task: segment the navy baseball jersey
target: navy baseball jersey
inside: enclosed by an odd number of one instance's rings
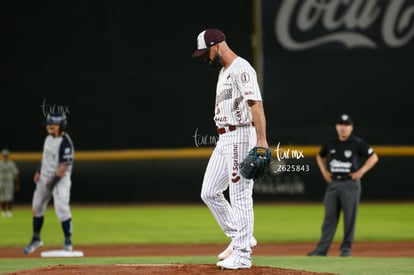
[[[42,158],[41,173],[41,181],[46,182],[50,181],[54,177],[55,173],[58,169],[60,164],[64,163],[68,164],[68,168],[63,178],[70,178],[72,170],[73,159],[74,155],[74,149],[73,144],[71,139],[67,133],[62,136],[58,137],[54,137],[50,135],[46,137],[44,144],[44,149]]]
[[[360,138],[352,135],[345,141],[340,141],[337,137],[329,140],[323,144],[320,150],[319,154],[321,158],[326,158],[329,171],[333,174],[348,174],[356,171],[364,164],[365,160],[374,153],[373,149],[364,141]]]

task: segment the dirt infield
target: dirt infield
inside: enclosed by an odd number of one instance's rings
[[[141,264],[95,265],[63,265],[51,266],[16,272],[8,273],[17,275],[26,274],[45,274],[49,275],[60,274],[162,274],[223,274],[224,271],[218,269],[214,263],[210,264],[180,264],[171,264],[149,265]],[[157,256],[207,256],[216,255],[225,247],[222,245],[115,245],[113,246],[76,246],[75,249],[84,252],[84,256],[88,257]],[[353,257],[414,257],[414,242],[355,242],[353,249]],[[260,244],[253,250],[253,261],[255,256],[304,256],[308,252],[314,248],[315,243],[296,243],[292,244]],[[261,266],[253,266],[251,269],[234,271],[226,270],[225,274],[290,274],[294,275],[329,274],[331,273],[320,273]],[[0,248],[0,258],[39,258],[41,252],[50,249],[59,249],[59,247],[44,247],[29,255],[24,255],[21,248]],[[339,256],[339,244],[334,242],[328,256]]]

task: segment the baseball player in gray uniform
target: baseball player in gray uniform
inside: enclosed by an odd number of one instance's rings
[[[222,230],[231,240],[229,245],[223,252],[218,255],[219,259],[217,266],[224,269],[235,269],[250,268],[252,264],[251,253],[257,242],[253,236],[254,223],[253,202],[253,180],[243,178],[239,172],[239,165],[247,155],[250,149],[256,145],[268,148],[266,136],[266,123],[260,90],[254,68],[244,59],[233,52],[226,42],[224,33],[217,29],[206,29],[197,36],[197,48],[192,57],[202,57],[215,68],[220,68],[216,90],[216,99],[214,119],[219,137],[217,144],[209,160],[202,183],[201,198],[209,208]],[[224,192],[228,187],[230,203],[225,199]]]
[[[31,253],[43,245],[40,236],[41,231],[44,220],[44,216],[48,203],[53,196],[54,207],[57,216],[61,223],[64,236],[64,245],[63,249],[67,251],[72,251],[72,243],[71,239],[72,231],[72,222],[70,204],[71,175],[72,171],[74,155],[74,147],[71,139],[65,131],[67,123],[66,116],[62,114],[54,115],[52,114],[47,116],[46,121],[47,136],[44,142],[42,158],[40,169],[34,174],[34,181],[36,184],[32,202],[33,220],[33,235],[30,244],[24,250],[25,254]]]
[[[14,193],[19,190],[19,186],[18,179],[19,171],[15,162],[9,159],[9,150],[4,148],[1,152],[2,158],[0,161],[0,199],[2,206],[2,217],[6,218],[10,218],[13,216],[12,213],[14,197]]]

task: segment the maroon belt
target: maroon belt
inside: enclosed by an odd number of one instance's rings
[[[238,126],[231,125],[226,127],[218,128],[217,127],[217,132],[219,135],[236,130],[236,128],[244,127],[249,126],[254,126],[254,125],[253,121],[250,125]]]

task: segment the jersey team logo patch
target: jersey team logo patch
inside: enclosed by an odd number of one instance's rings
[[[241,74],[241,81],[244,83],[246,83],[250,81],[250,75],[248,73],[244,72]]]
[[[352,155],[352,151],[350,150],[346,150],[344,151],[344,155],[346,158],[350,158]]]

